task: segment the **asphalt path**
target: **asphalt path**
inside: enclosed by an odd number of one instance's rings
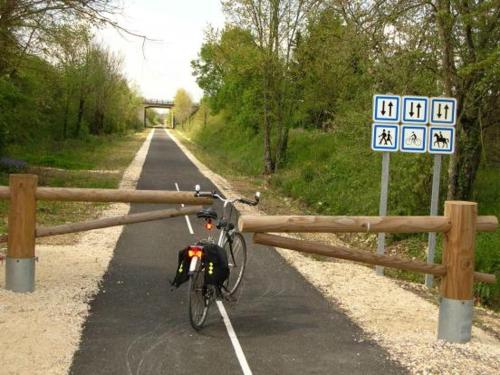
[[[178,251],[205,234],[198,219],[190,217],[194,235],[190,233],[185,216],[172,219],[126,226],[116,246],[114,254],[99,291],[91,303],[90,313],[85,323],[81,342],[70,369],[71,374],[238,374],[244,373],[263,374],[398,374],[406,372],[389,358],[387,352],[375,343],[365,338],[361,329],[348,318],[339,307],[329,302],[273,249],[253,244],[248,236],[249,259],[238,303],[223,303],[234,332],[229,329],[216,304],[212,305],[205,329],[196,333],[189,324],[187,304],[187,284],[173,291],[169,283],[176,271]],[[162,129],[156,129],[137,188],[153,190],[176,190],[176,183],[181,190],[190,190],[199,183],[204,191],[214,188]],[[170,207],[166,205],[132,204],[131,212],[139,212]]]

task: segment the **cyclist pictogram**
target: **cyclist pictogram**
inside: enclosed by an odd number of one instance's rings
[[[426,151],[426,143],[427,127],[422,125],[403,125],[401,128],[401,144],[400,149],[402,152],[406,152],[421,153]]]

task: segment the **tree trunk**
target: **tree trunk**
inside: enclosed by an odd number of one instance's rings
[[[283,125],[281,129],[280,140],[279,138],[276,160],[276,165],[275,170],[277,170],[283,166],[285,164],[287,155],[288,137],[289,133],[289,129],[287,126]]]
[[[83,96],[83,94],[80,95],[79,103],[79,107],[78,111],[77,120],[74,133],[74,136],[77,137],[79,136],[81,129],[81,125],[83,117],[85,105],[85,99]]]
[[[450,180],[449,185],[453,187],[453,197],[448,196],[448,199],[461,200],[467,200],[471,199],[475,180],[481,157],[482,147],[480,139],[480,129],[477,121],[477,117],[471,118],[463,116],[461,120],[462,130],[456,143],[457,146],[455,154],[456,163],[452,175],[454,180]]]
[[[12,61],[11,61],[16,48],[15,37],[12,33],[11,28],[12,19],[11,18],[17,4],[15,0],[10,0],[6,1],[1,1],[0,6],[0,76],[2,76],[10,70]]]
[[[451,13],[450,4],[450,0],[437,0],[436,6],[437,10],[436,19],[437,17],[437,26],[442,50],[441,59],[442,79],[444,87],[444,94],[449,97],[453,97],[455,71],[453,45],[452,36],[454,19]],[[448,188],[447,199],[452,200],[456,199],[457,195],[457,187],[459,165],[458,162],[458,156],[461,152],[461,142],[457,141],[455,147],[455,153],[450,156],[448,171]],[[456,128],[456,138],[459,139],[461,135],[461,126],[458,122]],[[463,103],[458,103],[461,108]]]
[[[272,158],[271,145],[271,126],[267,118],[264,122],[264,173],[267,174],[272,174],[274,171],[274,166],[275,168],[274,162]]]
[[[69,101],[67,97],[65,101],[65,106],[63,124],[63,139],[65,140],[67,137],[68,117],[69,107]]]

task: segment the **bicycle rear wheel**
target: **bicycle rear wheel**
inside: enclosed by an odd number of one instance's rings
[[[196,330],[200,330],[203,326],[206,320],[210,302],[205,285],[205,273],[203,269],[199,267],[190,277],[189,281],[188,296],[189,316],[192,327]]]
[[[241,233],[236,232],[232,234],[232,241],[226,240],[223,246],[227,255],[230,272],[229,277],[224,284],[227,294],[232,295],[236,292],[241,283],[245,269],[247,260],[247,251],[245,239]]]

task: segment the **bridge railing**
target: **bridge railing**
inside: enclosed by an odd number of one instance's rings
[[[174,105],[174,101],[165,100],[153,99],[144,99],[143,102],[143,104],[148,105],[152,104],[153,105]]]
[[[78,232],[108,227],[157,220],[196,213],[201,209],[201,205],[213,203],[211,198],[196,198],[192,192],[138,190],[90,189],[37,187],[37,175],[13,174],[9,176],[9,187],[0,186],[0,199],[10,199],[8,222],[8,234],[0,236],[0,243],[7,243],[6,272],[6,289],[16,292],[32,292],[35,288],[35,238]],[[36,206],[38,200],[55,201],[109,202],[138,203],[175,204],[196,205],[192,207],[158,210],[115,217],[93,220],[87,222],[66,224],[50,227],[36,227]]]
[[[473,202],[445,201],[444,216],[410,216],[406,217],[350,216],[240,216],[239,229],[244,232],[254,232],[254,242],[265,245],[365,263],[430,274],[441,277],[439,318],[437,338],[452,342],[468,342],[471,337],[473,306],[473,282],[496,283],[496,275],[474,272],[475,232],[491,232],[497,230],[498,220],[495,216],[477,216],[477,204]],[[336,233],[354,232],[371,233],[386,232],[391,233],[440,232],[444,234],[444,244],[442,264],[429,264],[421,261],[409,260],[393,256],[375,254],[369,251],[338,246],[327,245],[315,242],[290,238],[265,232],[279,233],[284,232],[313,232]]]

